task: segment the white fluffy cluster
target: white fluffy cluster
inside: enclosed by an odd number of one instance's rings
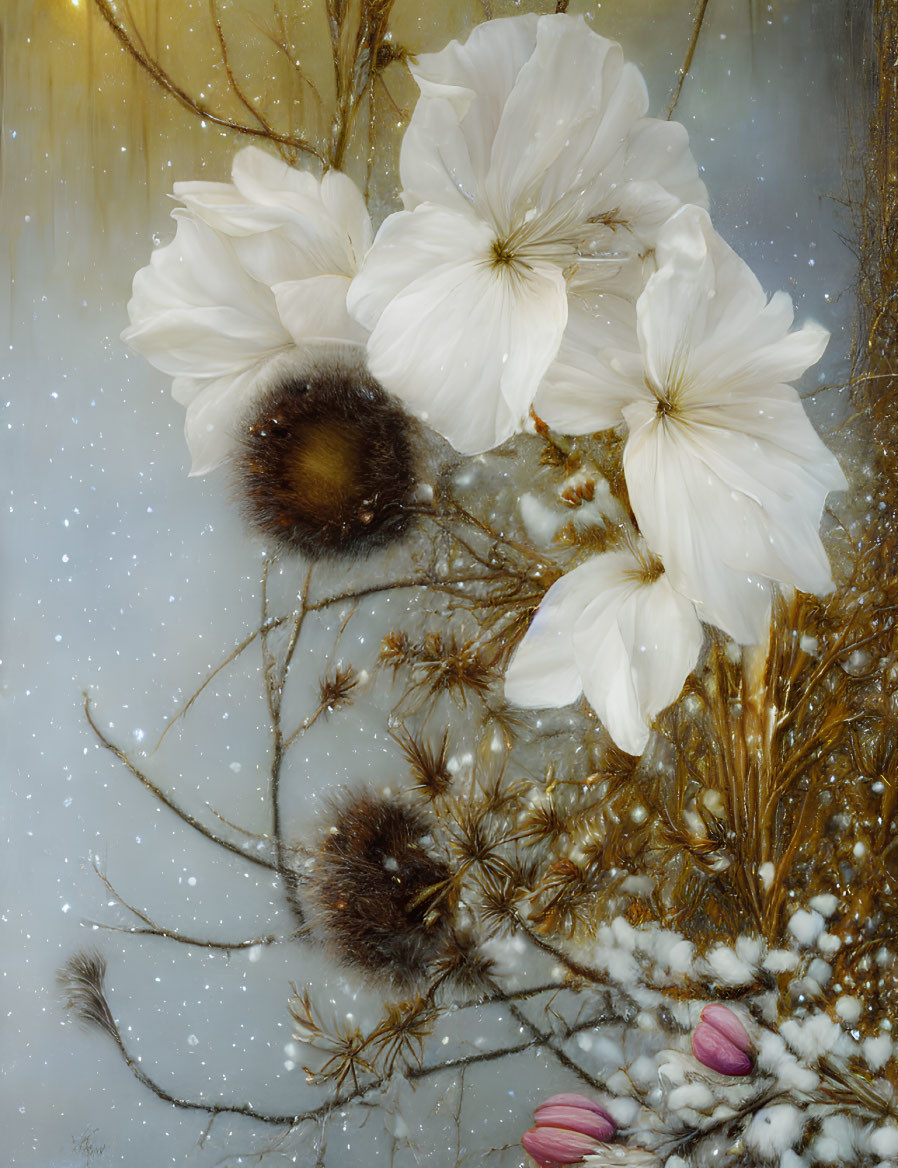
[[[825,923],[838,909],[836,898],[817,898],[812,906],[796,910],[791,947],[771,950],[761,938],[744,936],[700,954],[678,933],[655,926],[635,928],[620,917],[599,929],[594,941],[578,953],[634,1004],[635,1013],[626,1038],[594,1040],[589,1050],[605,1065],[616,1060],[621,1069],[606,1076],[607,1089],[636,1108],[624,1120],[632,1143],[653,1152],[667,1168],[687,1168],[705,1161],[699,1153],[704,1147],[724,1164],[727,1156],[751,1154],[759,1163],[788,1168],[822,1168],[840,1163],[876,1168],[898,1165],[898,1097],[883,1072],[897,1056],[888,1021],[874,1035],[857,1031],[861,1001],[830,986],[831,968],[814,946],[827,948]],[[726,1074],[699,1058],[691,1045],[704,1008],[720,998],[751,1041],[753,1065],[750,1075]],[[683,997],[686,986],[704,996]],[[602,1101],[610,1110],[616,1100]]]

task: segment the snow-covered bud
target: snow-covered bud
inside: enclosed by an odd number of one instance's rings
[[[734,1012],[723,1004],[709,1004],[702,1010],[701,1019],[693,1034],[692,1041],[692,1053],[702,1064],[719,1073],[727,1075],[740,1076],[749,1074],[753,1068],[752,1043],[747,1031]]]

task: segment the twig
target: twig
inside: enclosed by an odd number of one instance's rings
[[[255,630],[236,646],[223,661],[211,671],[199,687],[185,703],[166,724],[153,749],[152,753],[156,753],[167,735],[178,720],[185,716],[198,698],[219,673],[231,663],[264,632],[269,632],[284,623],[286,617],[278,617],[270,620],[266,629],[259,628]]]
[[[211,842],[248,862],[272,871],[279,871],[278,866],[262,857],[248,853],[238,846],[218,836],[205,826],[191,814],[182,808],[135,765],[126,753],[107,738],[100,729],[92,715],[89,695],[84,691],[84,712],[87,721],[101,745],[119,760],[141,784],[185,823]]]
[[[455,595],[454,588],[470,583],[488,583],[494,580],[494,575],[486,575],[482,573],[469,573],[442,580],[438,580],[429,575],[422,575],[395,580],[333,594],[308,604],[306,612],[317,612],[341,603],[360,600],[372,595],[388,591],[416,588],[426,588]]]
[[[677,106],[686,77],[690,70],[710,0],[700,0],[694,21],[691,37],[683,63],[678,73],[678,78],[669,102],[666,117],[670,120]]]
[[[180,105],[200,118],[238,133],[252,137],[265,139],[298,152],[310,154],[325,165],[326,160],[322,153],[306,139],[293,135],[285,135],[273,130],[247,125],[215,113],[178,85],[152,56],[142,50],[119,20],[109,0],[94,0],[96,7],[124,48],[147,73],[157,85],[176,99]]]
[[[275,944],[285,939],[272,935],[236,942],[218,942],[211,940],[191,937],[157,924],[148,915],[129,903],[114,887],[106,874],[102,872],[94,859],[92,865],[96,874],[112,897],[123,907],[143,922],[143,926],[120,926],[99,922],[86,922],[89,926],[123,933],[158,936],[183,944],[198,948],[221,951],[231,951]]]
[[[288,1115],[263,1112],[248,1104],[209,1103],[179,1097],[167,1091],[152,1079],[129,1053],[117,1026],[113,1023],[111,1034],[128,1068],[140,1082],[162,1100],[181,1110],[201,1111],[213,1116],[221,1114],[237,1114],[267,1125],[294,1128],[304,1122],[325,1118],[333,1112],[382,1088],[391,1076],[384,1075],[377,1078],[314,1108]],[[529,1040],[434,1063],[406,1067],[402,1072],[408,1081],[416,1081],[439,1074],[516,1055],[545,1044],[534,1036]],[[590,1018],[565,1029],[563,1037],[568,1039],[586,1030],[595,1028],[603,1019]]]

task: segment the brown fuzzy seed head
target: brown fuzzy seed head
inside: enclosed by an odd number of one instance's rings
[[[319,847],[310,884],[321,930],[342,962],[399,987],[408,987],[422,978],[446,941],[447,910],[444,895],[450,868],[428,850],[430,825],[426,816],[391,798],[364,791],[347,793],[335,803],[331,829],[326,832]]]
[[[287,551],[297,551],[311,558],[358,555],[397,539],[408,526],[407,504],[415,484],[414,456],[411,420],[364,369],[334,360],[302,374],[286,374],[261,400],[242,428],[235,463],[237,486],[248,522]]]

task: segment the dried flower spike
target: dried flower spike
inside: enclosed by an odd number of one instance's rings
[[[535,1127],[524,1134],[521,1144],[541,1168],[556,1168],[560,1165],[580,1164],[586,1156],[599,1150],[600,1145],[612,1140],[616,1133],[616,1126],[611,1116],[599,1105],[583,1096],[575,1094],[562,1094],[549,1098],[534,1111]]]
[[[733,1011],[721,1004],[714,1003],[705,1007],[701,1014],[701,1020],[693,1033],[692,1042],[693,1055],[704,1065],[724,1075],[740,1076],[749,1074],[753,1068],[752,1043],[746,1030]]]
[[[446,908],[441,896],[449,877],[449,867],[428,850],[430,824],[426,816],[399,801],[366,791],[347,792],[335,803],[333,823],[319,847],[310,881],[311,894],[323,932],[342,962],[402,988],[421,980],[429,964],[440,954],[445,938]]]

